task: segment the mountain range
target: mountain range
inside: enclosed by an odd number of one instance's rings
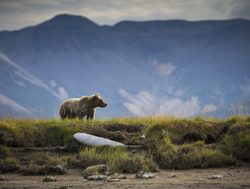
[[[123,21],[111,26],[107,25],[99,25],[85,17],[66,14],[62,14],[40,24],[13,31],[0,31],[0,116],[22,116],[43,118],[48,117],[57,117],[60,103],[65,98],[101,93],[103,98],[109,104],[105,109],[98,108],[97,113],[98,118],[129,116],[166,115],[186,117],[198,115],[209,115],[219,117],[224,117],[233,114],[248,114],[250,110],[250,21],[245,19],[196,21],[174,20],[134,21]]]

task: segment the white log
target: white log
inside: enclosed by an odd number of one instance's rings
[[[123,144],[119,142],[118,142],[108,139],[100,137],[85,133],[75,133],[73,136],[78,142],[84,144],[92,146],[100,146],[104,145],[111,146],[127,146]]]

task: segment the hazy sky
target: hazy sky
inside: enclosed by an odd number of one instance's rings
[[[180,19],[193,20],[216,19],[243,18],[250,19],[250,0],[0,0],[0,30],[6,30],[19,29],[28,26],[37,24],[58,14],[66,13],[85,16],[102,25],[105,24],[111,25],[122,20],[143,20],[166,19]]]

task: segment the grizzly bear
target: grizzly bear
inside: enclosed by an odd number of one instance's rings
[[[101,96],[102,95],[96,94],[95,95],[87,96],[83,96],[79,98],[70,98],[63,101],[60,107],[59,113],[61,118],[63,119],[67,118],[71,119],[72,118],[77,118],[81,119],[85,117],[86,115],[86,119],[92,119],[94,118],[95,108],[98,107],[106,107],[107,105],[103,100]]]

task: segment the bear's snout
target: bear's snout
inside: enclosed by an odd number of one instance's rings
[[[103,103],[102,107],[106,107],[107,105],[107,103]]]

